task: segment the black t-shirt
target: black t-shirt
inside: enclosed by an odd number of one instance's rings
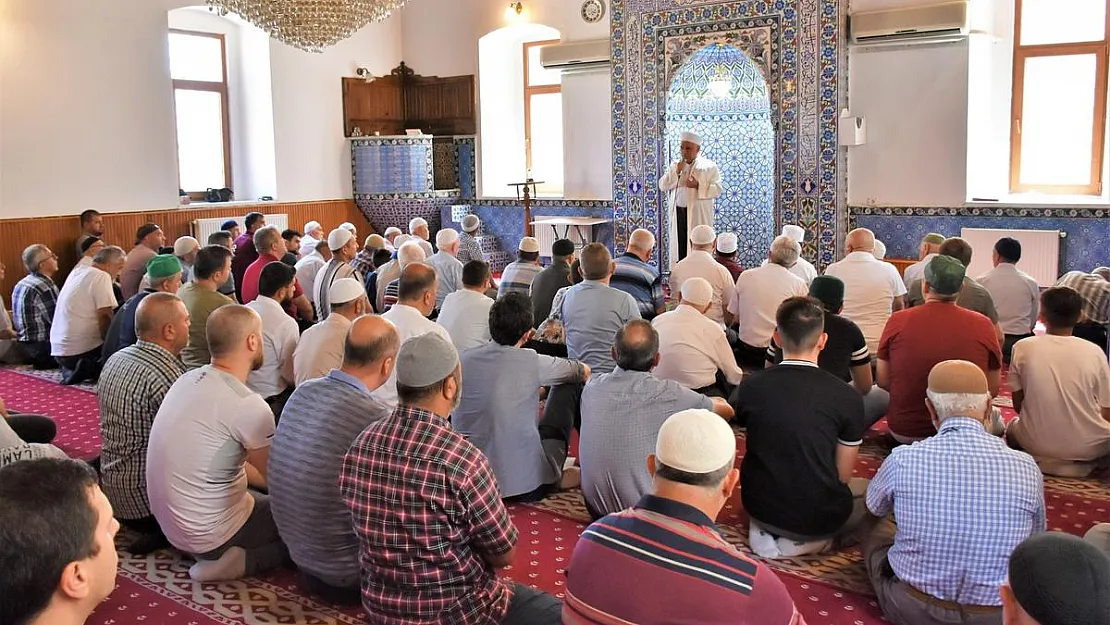
[[[826,313],[825,318],[825,332],[828,336],[824,350],[819,354],[818,366],[846,382],[852,382],[851,368],[870,363],[870,354],[863,333],[854,322],[840,315]],[[783,360],[782,350],[773,339],[767,351],[767,361],[777,364]]]
[[[789,362],[747,377],[733,393],[730,403],[736,411],[738,421],[747,425],[747,448],[741,466],[742,501],[748,513],[756,520],[798,535],[817,538],[834,535],[849,518],[853,507],[853,496],[848,486],[840,481],[836,463],[837,446],[841,444],[860,444],[865,428],[862,396],[824,369]]]

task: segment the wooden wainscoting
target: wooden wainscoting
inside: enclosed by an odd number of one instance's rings
[[[370,224],[350,199],[308,202],[286,203],[236,204],[219,207],[188,208],[131,212],[103,213],[106,241],[128,250],[133,247],[135,233],[140,226],[149,222],[157,223],[166,234],[167,245],[171,246],[178,237],[191,234],[191,222],[197,219],[219,217],[242,219],[246,213],[256,210],[270,214],[288,214],[290,228],[300,229],[309,220],[319,221],[327,232],[344,222],[356,224],[360,239],[373,232]],[[61,271],[55,281],[60,285],[77,260],[75,241],[80,231],[79,217],[72,216],[0,219],[0,260],[7,268],[6,275],[0,286],[6,305],[10,307],[12,288],[26,274],[21,259],[22,250],[30,244],[44,243],[59,256]]]
[[[899,275],[904,275],[905,270],[910,266],[918,262],[916,259],[890,258],[886,258],[885,261],[895,266],[899,273]]]

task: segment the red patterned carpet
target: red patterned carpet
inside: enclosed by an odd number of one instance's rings
[[[142,558],[121,551],[117,589],[89,620],[91,625],[112,625],[143,622],[200,625],[252,623],[293,623],[330,624],[363,622],[358,609],[338,609],[315,602],[300,593],[293,571],[284,570],[267,576],[219,584],[197,584],[187,577],[188,562],[175,552],[166,550]],[[865,581],[857,550],[770,563],[777,571],[810,625],[869,625],[884,622]],[[561,595],[566,564],[586,521],[579,494],[567,493],[534,506],[512,506],[510,510],[522,537],[516,561],[504,576]],[[57,385],[50,376],[26,371],[0,370],[0,394],[15,411],[47,413],[59,423],[58,445],[75,457],[91,458],[99,448],[96,398],[91,388],[68,388]],[[1047,479],[1046,488],[1050,528],[1080,535],[1096,522],[1110,520],[1110,485],[1105,474],[1095,480]],[[736,497],[725,509],[719,522],[728,539],[746,550],[747,518]],[[879,432],[873,432],[866,442],[856,475],[871,477],[887,453]],[[1007,418],[1012,417],[1007,394],[997,400]],[[744,453],[743,435],[738,436],[738,458]]]

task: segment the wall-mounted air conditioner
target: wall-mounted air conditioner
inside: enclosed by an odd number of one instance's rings
[[[549,45],[540,49],[540,62],[544,68],[563,71],[589,69],[608,66],[610,62],[610,40],[604,40],[571,42]]]
[[[970,32],[969,19],[969,0],[960,0],[914,7],[854,13],[849,16],[849,27],[851,42],[856,45],[926,43],[957,41],[967,36]]]

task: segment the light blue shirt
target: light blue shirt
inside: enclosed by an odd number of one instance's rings
[[[1046,519],[1043,477],[1035,461],[1025,453],[1009,449],[1001,439],[986,432],[981,424],[965,417],[951,417],[942,422],[938,434],[926,440],[894,449],[869,485],[866,495],[867,508],[877,516],[885,516],[893,510],[898,527],[894,545],[887,555],[896,577],[917,589],[939,599],[964,605],[1001,606],[998,588],[1007,580],[1009,559],[1014,549],[1030,535],[1045,531]]]
[[[629,294],[598,281],[587,280],[567,290],[561,306],[561,316],[566,332],[566,340],[569,357],[589,364],[593,373],[608,373],[616,367],[611,354],[617,332],[629,321],[642,318],[636,300]]]
[[[441,308],[446,297],[462,288],[462,278],[463,264],[454,256],[445,252],[441,251],[434,254],[425,262],[435,270],[439,280],[436,301],[437,308]]]

